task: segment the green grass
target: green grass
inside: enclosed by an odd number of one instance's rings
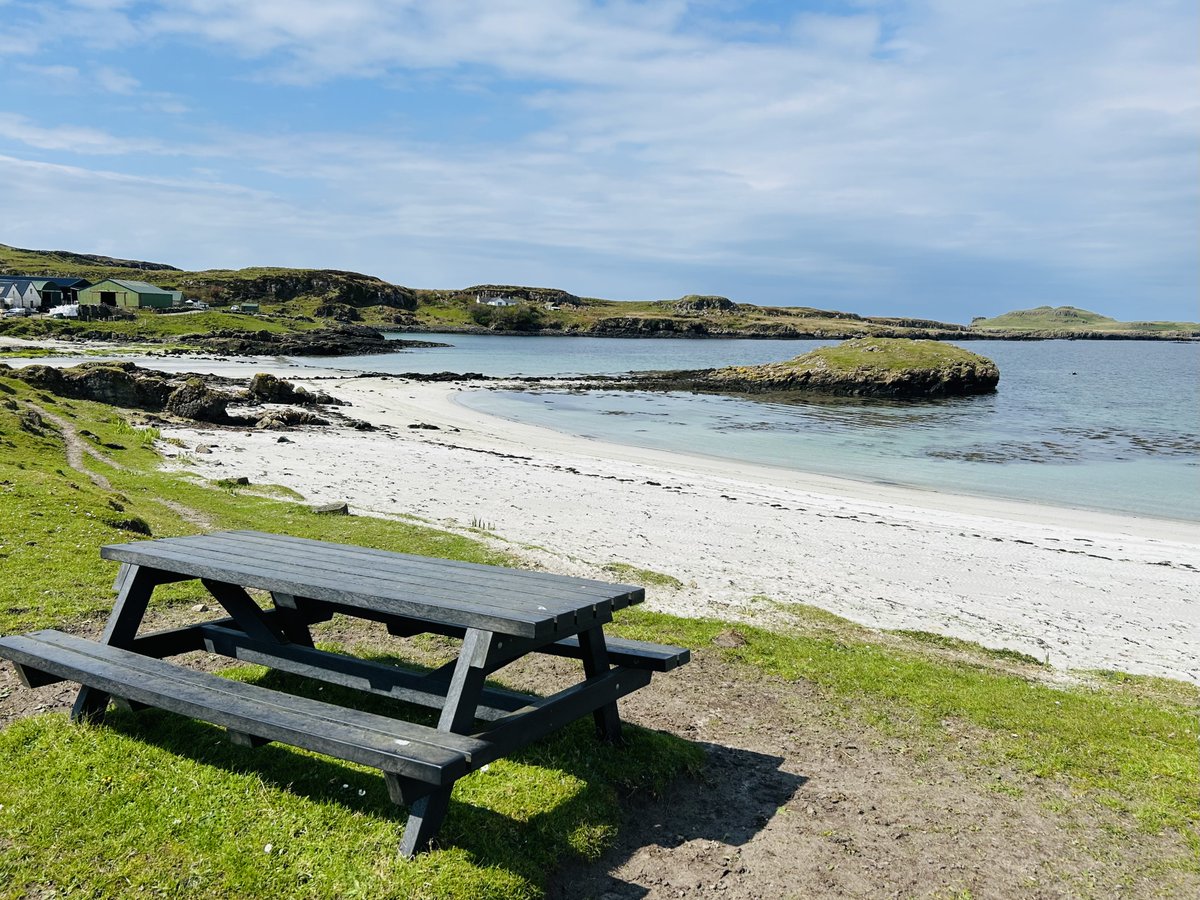
[[[990,648],[971,642],[948,636],[922,631],[900,629],[889,632],[925,645],[962,652],[980,653],[995,659],[1011,661],[1028,665],[1048,667],[1046,663],[1028,654],[1005,648]]]
[[[70,354],[58,349],[53,349],[45,347],[0,347],[0,361],[11,358],[33,358],[56,357]]]
[[[222,730],[158,710],[133,715],[111,712],[106,727],[75,727],[58,713],[19,721],[0,734],[0,876],[0,897],[82,894],[90,897],[185,896],[190,898],[261,897],[530,898],[539,896],[547,874],[568,858],[596,859],[612,840],[620,823],[620,796],[660,788],[683,771],[697,771],[703,753],[698,747],[665,735],[629,727],[627,745],[618,749],[597,744],[589,722],[582,722],[457,782],[437,850],[408,861],[398,857],[397,842],[407,813],[390,802],[379,772],[278,745],[250,750],[231,745]],[[314,686],[272,679],[269,686],[314,694]],[[264,681],[262,674],[241,672],[245,680]],[[318,696],[331,700],[331,687]]]
[[[283,333],[319,327],[317,323],[307,323],[295,320],[243,315],[214,310],[189,313],[162,314],[151,310],[137,310],[133,319],[113,319],[84,322],[63,319],[29,318],[0,320],[0,333],[13,337],[36,338],[67,338],[82,333],[101,334],[112,340],[145,341],[161,341],[188,335],[205,335],[217,330]]]
[[[837,345],[818,348],[791,361],[785,365],[803,369],[818,365],[836,372],[851,372],[865,368],[886,372],[938,368],[963,363],[975,363],[981,359],[978,355],[951,344],[939,341],[886,338],[864,338],[847,341]]]
[[[648,569],[641,568],[625,563],[615,561],[602,566],[603,570],[619,578],[649,587],[668,587],[674,589],[680,589],[684,587],[683,581],[673,576]]]

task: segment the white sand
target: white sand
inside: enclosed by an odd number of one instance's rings
[[[605,577],[598,567],[616,560],[671,575],[686,583],[684,589],[650,588],[648,605],[674,613],[732,618],[767,614],[773,601],[813,604],[867,625],[932,631],[1028,652],[1062,667],[1119,669],[1198,681],[1200,634],[1200,525],[882,486],[721,460],[612,445],[482,415],[453,402],[458,387],[364,377],[311,384],[354,403],[348,413],[385,427],[381,432],[318,429],[287,433],[291,443],[277,443],[279,434],[169,428],[168,435],[216,447],[213,453],[193,456],[199,474],[288,485],[313,502],[344,500],[359,512],[411,515],[454,530],[484,522],[509,550],[554,571]],[[438,425],[437,432],[408,429],[415,421]]]

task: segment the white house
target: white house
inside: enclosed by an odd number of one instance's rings
[[[9,308],[20,308],[36,310],[41,308],[42,298],[32,280],[14,280],[0,283],[0,303]]]

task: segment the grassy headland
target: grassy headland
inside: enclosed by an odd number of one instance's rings
[[[1147,336],[1194,337],[1200,335],[1200,323],[1190,322],[1148,321],[1122,322],[1097,313],[1069,306],[1056,307],[1043,306],[1031,309],[1013,311],[991,318],[977,318],[970,323],[972,330],[988,333],[1035,332],[1051,337],[1074,336],[1084,333],[1099,336]]]
[[[138,716],[115,715],[107,728],[73,727],[59,713],[22,718],[0,734],[0,896],[77,892],[91,896],[123,896],[135,891],[193,896],[294,897],[327,896],[536,897],[554,868],[570,858],[596,859],[621,826],[621,794],[655,789],[701,763],[698,748],[678,738],[635,730],[628,750],[597,749],[585,723],[459,782],[442,849],[409,863],[396,857],[394,841],[404,814],[389,803],[378,773],[279,746],[251,751],[229,745],[214,728],[152,711]],[[770,629],[627,610],[614,627],[628,637],[688,645],[752,677],[815,686],[830,718],[845,719],[864,741],[900,741],[914,755],[941,758],[955,770],[1000,772],[987,788],[1020,805],[1054,784],[1061,799],[1042,811],[1069,829],[1096,829],[1111,854],[1136,836],[1140,854],[1121,863],[1130,878],[1160,878],[1171,885],[1199,870],[1197,724],[1200,691],[1176,682],[1104,672],[1064,678],[1033,659],[921,633],[880,633],[815,609],[780,606]],[[0,633],[50,626],[96,632],[111,603],[112,568],[96,552],[105,543],[223,528],[253,528],[478,562],[512,563],[477,540],[402,520],[318,516],[267,486],[214,483],[160,469],[156,430],[105,405],[58,398],[0,376],[0,509],[7,524],[0,541]],[[155,596],[157,614],[165,617],[206,598],[186,583]],[[660,590],[677,590],[678,578],[609,564]],[[240,668],[230,677],[273,678],[261,670]],[[313,685],[287,680],[274,686],[308,692]],[[69,455],[68,433],[85,444]]]

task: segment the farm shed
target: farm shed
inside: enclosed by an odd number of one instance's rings
[[[103,305],[129,309],[142,308],[165,309],[179,304],[183,301],[181,292],[164,289],[145,282],[116,279],[107,279],[77,292],[80,305]]]
[[[71,304],[75,302],[78,291],[86,287],[91,283],[84,279],[64,277],[51,277],[49,278],[35,278],[31,279],[41,296],[43,309],[64,304]]]

